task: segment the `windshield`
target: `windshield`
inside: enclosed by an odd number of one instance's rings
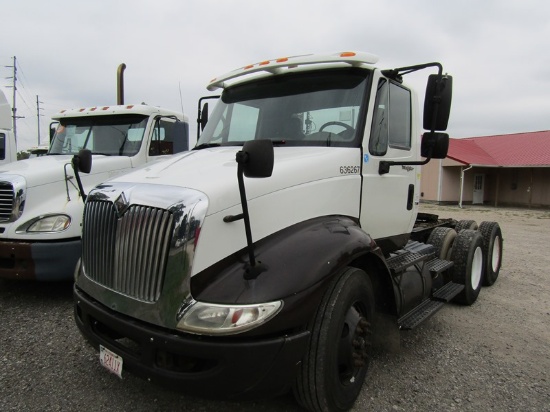
[[[91,150],[93,154],[99,154],[111,156],[134,156],[140,149],[149,116],[137,115],[105,115],[103,116],[91,116],[61,119],[56,131],[48,155],[76,154],[83,148]]]
[[[369,72],[361,69],[344,69],[342,70],[329,70],[273,77],[255,82],[251,82],[226,89],[211,116],[197,144],[196,149],[210,146],[241,145],[246,141],[256,139],[271,139],[277,145],[314,146],[335,146],[354,147],[358,146],[362,133],[358,132],[358,119],[362,118],[360,111],[363,105]]]

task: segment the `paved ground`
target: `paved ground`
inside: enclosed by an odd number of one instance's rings
[[[550,411],[550,211],[535,211],[512,209],[438,207],[423,205],[423,210],[446,217],[475,219],[478,223],[484,220],[496,220],[501,224],[504,240],[504,262],[497,284],[483,289],[477,302],[471,307],[449,305],[417,329],[402,334],[401,351],[397,353],[380,351],[374,354],[371,370],[354,411]],[[51,284],[25,283],[0,280],[0,410],[5,411],[209,411],[300,411],[291,396],[270,400],[246,403],[219,402],[195,398],[168,391],[128,375],[121,380],[105,371],[99,364],[97,353],[85,344],[73,322],[71,284]]]

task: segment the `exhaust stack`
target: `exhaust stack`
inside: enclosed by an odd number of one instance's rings
[[[124,103],[124,70],[126,69],[126,65],[123,63],[121,63],[118,68],[117,73],[117,105],[123,105]]]

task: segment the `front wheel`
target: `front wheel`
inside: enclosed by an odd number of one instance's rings
[[[299,369],[294,388],[294,393],[298,402],[307,409],[313,411],[345,411],[352,407],[362,387],[369,364],[372,331],[371,327],[374,314],[374,298],[370,279],[364,271],[356,268],[345,268],[334,280],[326,291],[310,328],[311,334],[308,350]]]

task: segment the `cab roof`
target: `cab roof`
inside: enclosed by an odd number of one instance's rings
[[[83,108],[62,110],[51,117],[55,120],[59,120],[63,118],[111,115],[122,114],[137,114],[149,116],[153,115],[174,116],[183,121],[188,121],[187,116],[177,112],[149,105],[140,104],[138,105],[122,105],[98,106]]]

